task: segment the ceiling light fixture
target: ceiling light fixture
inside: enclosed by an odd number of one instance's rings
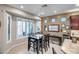
[[[38,16],[41,16],[39,13]]]
[[[38,15],[38,16],[42,16],[46,13],[43,12]]]
[[[41,15],[44,15],[46,13],[42,12]]]
[[[58,12],[56,11],[55,9],[54,13]]]
[[[24,8],[23,4],[22,6],[21,4],[20,8]]]

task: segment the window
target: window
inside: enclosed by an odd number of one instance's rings
[[[29,32],[29,24],[30,24],[28,20],[26,23],[26,33],[28,36]]]
[[[46,18],[44,21],[44,31],[47,31],[47,22],[48,22]]]
[[[11,27],[12,22],[12,18],[11,15],[7,14],[7,43],[11,41],[11,29],[12,25]]]
[[[63,16],[61,19],[61,22],[65,22],[66,20],[65,16],[64,18]]]
[[[23,36],[26,36],[26,30],[25,25],[26,27],[26,22],[24,20],[22,23],[23,28],[22,26],[23,34]]]
[[[57,21],[56,20],[55,18],[52,18],[48,21],[53,22]]]
[[[19,37],[23,36],[22,24],[22,22],[23,21],[19,20],[17,22],[17,37]]]
[[[41,21],[36,21],[36,32],[41,32]]]
[[[27,36],[31,33],[33,33],[33,21],[27,19],[25,20],[21,18],[18,18],[17,23],[17,38],[25,36]]]
[[[55,18],[52,18],[52,22],[55,22]]]
[[[32,33],[33,33],[33,22],[31,21],[27,21],[26,24],[26,34],[28,35]]]
[[[30,33],[33,33],[33,22],[30,22]]]

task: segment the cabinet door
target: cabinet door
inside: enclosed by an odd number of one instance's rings
[[[75,15],[77,16],[71,16],[70,21],[70,26],[72,30],[79,30],[79,15]]]

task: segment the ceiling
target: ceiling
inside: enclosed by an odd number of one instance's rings
[[[47,5],[43,4],[8,4],[9,6],[17,8],[31,13],[38,16],[44,16],[42,17],[53,15],[64,12],[65,11],[70,10],[76,8],[77,8],[79,7],[74,5],[76,4],[45,4]]]

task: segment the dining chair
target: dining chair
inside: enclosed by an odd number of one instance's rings
[[[39,41],[39,45],[38,43],[39,49],[39,53],[40,51],[43,55],[43,37],[41,37]]]

